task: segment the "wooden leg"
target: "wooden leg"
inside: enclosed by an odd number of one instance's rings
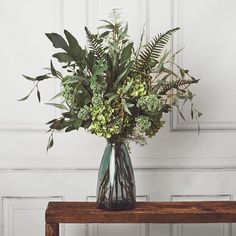
[[[45,231],[45,236],[59,236],[59,224],[55,223],[51,224],[46,224]]]

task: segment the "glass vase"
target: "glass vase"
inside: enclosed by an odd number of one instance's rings
[[[135,181],[134,176],[133,169],[131,161],[126,145],[123,143],[114,143],[108,142],[104,152],[102,160],[100,166],[98,175],[97,192],[97,207],[102,209],[113,210],[126,210],[131,209],[135,207],[136,199]]]

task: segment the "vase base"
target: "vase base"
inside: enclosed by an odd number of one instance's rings
[[[105,210],[118,211],[126,210],[130,210],[135,208],[135,203],[127,202],[125,201],[121,202],[117,202],[115,201],[110,203],[106,202],[101,202],[97,203],[97,208]]]

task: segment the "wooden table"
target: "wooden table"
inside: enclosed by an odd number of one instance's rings
[[[62,223],[133,223],[206,223],[236,223],[236,201],[202,201],[200,202],[138,202],[136,209],[125,211],[108,211],[97,209],[95,202],[49,202],[46,212],[45,221],[46,219],[46,236],[59,236],[59,224]]]

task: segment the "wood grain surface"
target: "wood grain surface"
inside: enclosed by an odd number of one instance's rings
[[[51,224],[46,224],[45,227],[45,235],[48,236],[59,236],[59,225],[58,223],[55,223]]]
[[[46,211],[46,223],[50,224],[57,223],[227,223],[225,222],[231,223],[236,222],[236,201],[200,201],[198,202],[138,202],[135,209],[124,211],[109,211],[98,209],[96,207],[96,203],[92,202],[50,202]]]

